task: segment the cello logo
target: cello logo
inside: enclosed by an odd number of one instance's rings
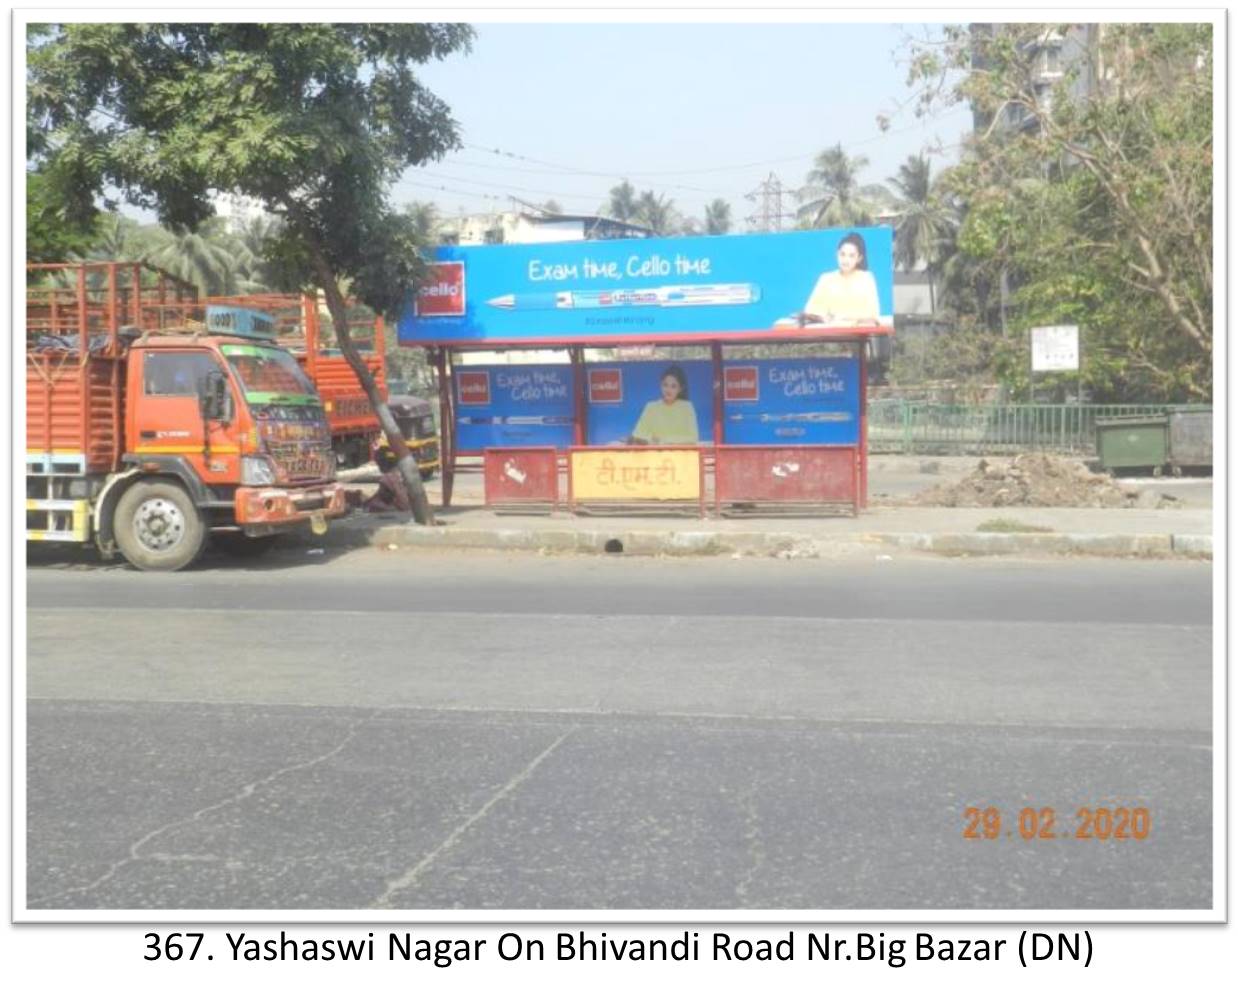
[[[418,291],[416,301],[416,313],[418,317],[464,316],[466,311],[464,263],[460,261],[430,263],[428,280]]]
[[[724,401],[759,401],[758,371],[756,366],[730,366],[724,370]]]
[[[623,399],[622,378],[622,370],[615,368],[591,369],[589,373],[588,390],[590,403],[621,403]]]
[[[490,405],[490,380],[488,371],[459,371],[458,376],[458,386],[459,404],[464,405]]]

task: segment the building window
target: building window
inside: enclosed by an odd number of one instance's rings
[[[1062,55],[1060,45],[1047,45],[1041,51],[1039,59],[1039,69],[1041,73],[1056,76],[1062,74]]]

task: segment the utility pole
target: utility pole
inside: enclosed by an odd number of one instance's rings
[[[745,198],[758,204],[754,213],[744,220],[758,232],[777,232],[782,230],[783,219],[794,217],[783,212],[782,200],[785,189],[779,178],[772,171],[767,179],[758,185],[757,189],[745,195]]]

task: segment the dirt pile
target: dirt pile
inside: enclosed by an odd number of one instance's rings
[[[981,459],[975,470],[957,482],[939,485],[918,494],[911,500],[915,505],[951,507],[1149,507],[1147,496],[1141,501],[1139,487],[1117,482],[1107,475],[1090,473],[1079,461],[1039,453],[1019,455],[1010,460]],[[1150,507],[1167,507],[1178,503],[1172,496],[1160,495]]]

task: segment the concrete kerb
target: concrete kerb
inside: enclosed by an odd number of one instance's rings
[[[990,556],[1034,554],[1156,558],[1178,556],[1211,558],[1212,537],[1204,535],[1148,534],[867,532],[825,536],[782,531],[636,530],[450,527],[438,529],[401,525],[387,525],[357,537],[357,544],[381,547],[490,550],[504,552],[623,554],[639,556],[739,556],[795,558],[828,558],[859,547],[884,546],[950,556]]]
[[[891,533],[874,535],[878,541],[890,545],[950,556],[990,556],[1034,553],[1038,554],[1083,555],[1111,557],[1166,557],[1175,554],[1171,536],[1163,534],[1059,534],[991,533]]]

